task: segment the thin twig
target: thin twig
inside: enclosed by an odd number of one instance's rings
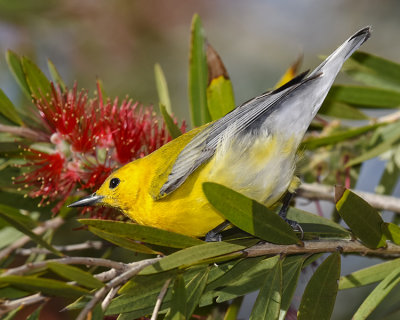
[[[101,306],[102,310],[106,310],[109,305],[111,302],[111,301],[117,293],[121,286],[121,285],[114,287],[110,290],[105,298],[101,304]]]
[[[400,213],[400,199],[390,196],[380,195],[372,193],[364,192],[356,190],[352,190],[354,192],[365,200],[373,207],[380,210],[386,210],[391,211],[396,213]],[[312,184],[302,183],[300,187],[296,190],[296,194],[301,197],[309,199],[313,199],[326,200],[334,203],[334,188],[335,187],[321,184]]]
[[[55,229],[59,227],[64,223],[64,219],[60,217],[57,217],[50,220],[46,221],[41,225],[32,230],[35,234],[41,234],[48,230]],[[0,260],[7,257],[10,254],[15,250],[23,246],[31,240],[32,239],[28,236],[23,236],[23,237],[19,239],[9,246],[4,249],[0,251]]]
[[[267,255],[285,254],[286,255],[308,253],[315,253],[334,252],[339,251],[345,253],[358,253],[364,255],[373,255],[387,257],[396,257],[400,256],[400,246],[391,243],[387,243],[387,248],[372,249],[365,246],[358,240],[315,240],[313,241],[304,241],[304,246],[294,245],[280,245],[269,243],[261,243],[244,250],[248,257],[253,257]]]
[[[163,300],[167,292],[169,286],[172,279],[171,278],[167,280],[166,280],[157,298],[157,300],[153,311],[152,316],[150,320],[156,320]]]
[[[64,257],[66,258],[52,259],[38,262],[30,263],[17,267],[9,269],[5,272],[1,274],[0,273],[0,277],[11,275],[23,275],[23,274],[33,270],[42,268],[46,267],[47,263],[56,262],[54,263],[69,264],[78,264],[104,267],[111,268],[124,271],[128,269],[129,265],[123,263],[101,258],[83,257]]]
[[[78,244],[69,245],[61,246],[52,246],[57,250],[63,252],[68,252],[89,249],[94,249],[98,250],[102,248],[104,246],[104,242],[100,241],[86,241],[86,242]],[[46,254],[51,253],[50,251],[44,248],[34,247],[28,249],[22,248],[20,248],[16,250],[16,254],[27,256],[31,255],[32,254]]]
[[[110,290],[115,287],[119,286],[127,281],[132,277],[138,273],[147,266],[155,263],[162,258],[155,258],[139,261],[131,265],[129,269],[120,275],[110,281],[103,287],[96,292],[91,300],[86,305],[82,310],[76,319],[79,320],[85,320],[88,315],[98,302],[103,299]]]
[[[0,316],[4,315],[5,314],[22,306],[25,306],[35,304],[41,302],[45,302],[50,298],[42,296],[40,293],[36,293],[36,294],[14,300],[9,300],[3,301],[0,305]]]

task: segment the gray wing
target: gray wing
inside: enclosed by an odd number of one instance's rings
[[[274,91],[263,94],[246,102],[229,113],[196,135],[185,147],[178,156],[174,164],[166,182],[161,188],[159,194],[162,197],[169,194],[178,188],[187,178],[192,173],[202,164],[211,158],[214,154],[220,139],[226,132],[227,128],[235,124],[234,129],[230,131],[230,136],[235,136],[256,121],[263,119],[271,113],[274,105],[279,105],[278,101],[289,92],[309,79],[303,80],[308,71],[301,74],[283,86]]]
[[[366,27],[355,34],[346,41],[338,48],[305,79],[306,73],[301,74],[285,85],[272,92],[264,94],[249,101],[238,107],[196,135],[185,147],[178,156],[165,183],[161,188],[159,194],[161,197],[169,194],[178,188],[187,178],[192,173],[202,164],[211,158],[214,154],[219,142],[222,137],[228,139],[235,136],[247,129],[256,131],[260,129],[266,118],[273,112],[285,104],[285,99],[295,99],[299,89],[304,89],[303,95],[307,94],[307,101],[303,101],[304,106],[312,109],[312,118],[304,120],[307,127],[320,107],[344,61],[360,46],[370,37],[370,27]],[[315,80],[323,78],[318,84],[314,85]]]

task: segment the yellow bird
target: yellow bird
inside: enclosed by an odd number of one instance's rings
[[[288,191],[289,196],[299,186],[299,180],[294,174],[298,147],[309,125],[319,109],[344,61],[370,37],[370,27],[366,27],[352,36],[337,49],[310,74],[304,73],[277,89],[252,99],[236,108],[221,119],[192,130],[170,142],[146,157],[131,162],[112,173],[95,193],[69,205],[74,207],[98,204],[117,208],[135,222],[195,237],[201,237],[208,233],[210,241],[215,239],[215,234],[227,225],[220,213],[210,205],[202,191],[202,183],[207,182],[215,182],[226,186],[270,207],[283,198]],[[291,196],[287,197],[280,215],[294,227],[301,230],[297,223],[286,219],[287,203]],[[209,233],[212,228],[215,232]]]

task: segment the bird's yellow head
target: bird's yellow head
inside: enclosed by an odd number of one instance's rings
[[[136,161],[129,163],[112,173],[104,182],[96,192],[69,205],[69,207],[81,207],[95,205],[102,205],[116,208],[126,212],[128,208],[130,208],[135,201],[139,192],[140,184],[138,177],[140,170],[139,166],[140,160],[136,160]]]

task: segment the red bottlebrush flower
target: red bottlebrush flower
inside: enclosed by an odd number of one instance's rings
[[[98,105],[98,101],[95,99],[88,101],[87,92],[83,92],[77,93],[77,85],[75,84],[72,90],[62,93],[60,87],[56,87],[52,84],[52,92],[49,100],[44,97],[36,101],[36,105],[39,110],[39,113],[45,125],[53,133],[58,133],[66,139],[71,144],[73,151],[82,153],[90,151],[95,147],[96,143],[106,135],[105,128],[106,129],[104,115]]]
[[[48,149],[53,150],[48,153],[41,152],[35,149],[28,149],[25,155],[26,161],[24,174],[14,180],[18,183],[24,183],[25,187],[30,187],[29,195],[33,197],[42,197],[41,204],[47,204],[52,201],[59,200],[52,212],[57,212],[67,198],[76,190],[91,192],[97,189],[114,169],[123,164],[149,154],[164,144],[171,140],[164,124],[151,108],[144,108],[128,99],[123,100],[120,105],[118,98],[104,102],[98,84],[98,98],[88,99],[87,92],[82,91],[78,94],[76,83],[71,91],[62,92],[60,88],[53,85],[50,97],[42,97],[34,102],[37,108],[45,130],[50,134]],[[110,215],[110,209],[99,208],[95,210],[89,209],[92,215]],[[185,123],[180,128],[185,132]]]

